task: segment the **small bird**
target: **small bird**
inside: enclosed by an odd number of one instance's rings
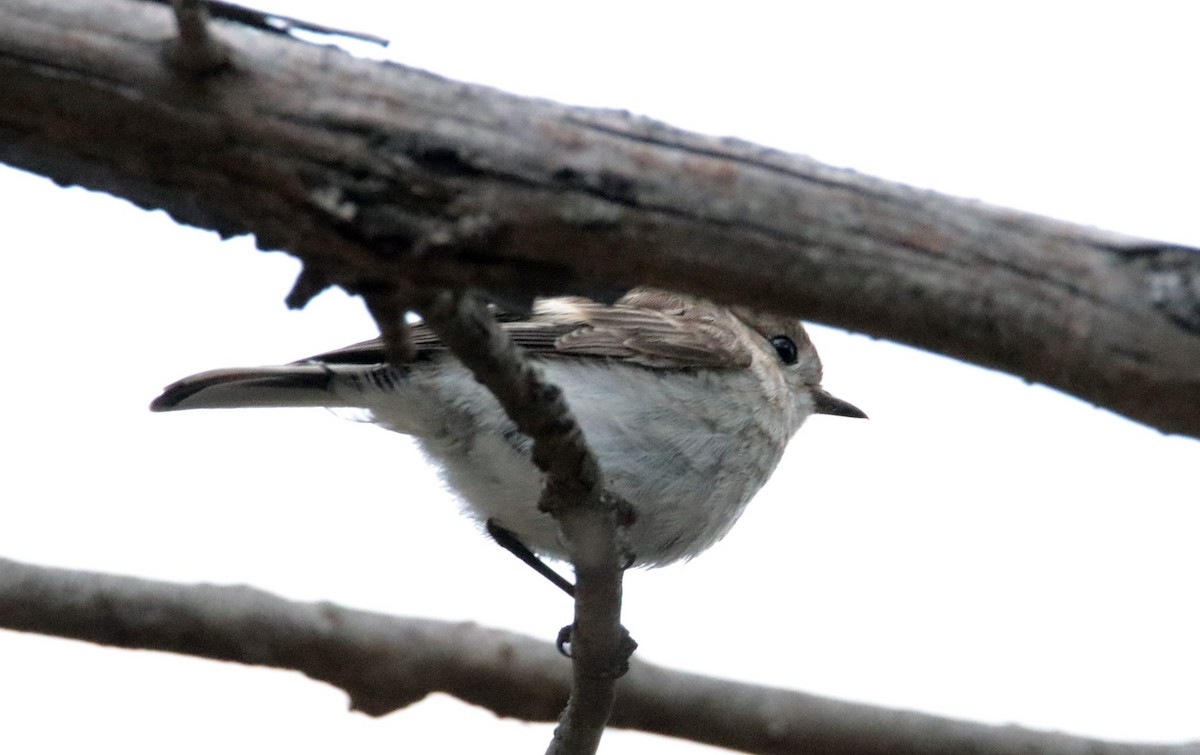
[[[502,319],[501,326],[560,389],[598,459],[607,484],[633,506],[633,517],[626,534],[633,566],[657,566],[696,556],[724,536],[778,464],[791,437],[812,413],[865,418],[861,410],[823,390],[820,359],[800,322],[654,289],[637,287],[609,306],[579,296],[536,299],[527,317]],[[416,357],[397,367],[386,362],[382,341],[376,339],[280,366],[212,370],[187,377],[167,387],[151,405],[153,411],[249,407],[337,407],[365,409],[373,423],[414,437],[474,518],[509,532],[534,553],[564,559],[568,553],[554,518],[538,509],[542,478],[531,460],[531,441],[517,430],[494,398],[422,323],[410,327]]]

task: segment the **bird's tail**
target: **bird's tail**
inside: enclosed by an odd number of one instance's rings
[[[353,404],[334,390],[339,371],[333,367],[313,362],[278,366],[251,368],[235,368],[211,370],[186,377],[166,387],[161,395],[151,403],[150,410],[158,412],[206,408],[277,407],[345,407]]]

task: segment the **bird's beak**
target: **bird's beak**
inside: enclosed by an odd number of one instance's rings
[[[814,413],[866,419],[867,415],[851,403],[835,397],[821,388],[813,389]]]

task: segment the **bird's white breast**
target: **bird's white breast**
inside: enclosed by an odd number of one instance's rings
[[[560,386],[611,486],[634,505],[636,519],[627,532],[638,565],[656,565],[695,555],[723,536],[774,469],[791,434],[804,419],[790,400],[772,405],[764,399],[763,375],[751,370],[653,370],[614,361],[587,359],[556,359],[539,362],[550,380]],[[491,518],[520,537],[533,551],[560,558],[567,555],[553,518],[537,510],[542,478],[529,459],[529,441],[515,430],[493,397],[454,361],[446,360],[414,369],[400,393],[368,406],[377,421],[392,429],[415,435],[427,456],[441,467],[445,482],[459,494],[471,514],[483,521]]]

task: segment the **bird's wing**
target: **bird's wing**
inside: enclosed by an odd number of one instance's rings
[[[512,340],[522,348],[541,357],[607,358],[660,369],[705,368],[743,368],[751,364],[752,354],[737,320],[726,310],[704,301],[651,289],[635,289],[610,306],[580,297],[561,297],[536,301],[530,317],[499,322]],[[299,361],[332,364],[377,364],[385,361],[381,339],[373,339]],[[419,360],[446,349],[440,340],[424,323],[410,325],[410,334]]]

